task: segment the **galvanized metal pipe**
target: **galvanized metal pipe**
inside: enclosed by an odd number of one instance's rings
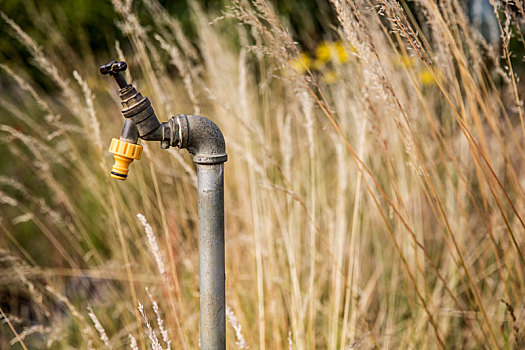
[[[200,288],[200,343],[201,349],[212,350],[221,350],[226,348],[225,297],[225,269],[224,212],[224,163],[227,158],[225,151],[225,141],[219,128],[212,122],[204,117],[192,115],[180,115],[176,118],[179,135],[178,146],[186,149],[194,155],[193,160],[197,165],[198,181],[199,268]]]
[[[200,303],[200,333],[201,349],[225,349],[225,271],[224,242],[224,198],[223,175],[223,164],[197,164],[198,173],[199,253]]]

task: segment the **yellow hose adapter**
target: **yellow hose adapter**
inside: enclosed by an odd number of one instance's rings
[[[128,167],[131,162],[135,159],[140,159],[142,152],[143,148],[141,145],[133,144],[128,142],[122,141],[116,138],[113,138],[110,145],[109,150],[110,153],[114,154],[115,162],[112,168],[111,172],[111,176],[116,179],[125,180],[129,171]]]

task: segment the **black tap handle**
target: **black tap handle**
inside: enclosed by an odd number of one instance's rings
[[[127,86],[128,84],[120,73],[121,71],[125,71],[127,68],[127,63],[123,61],[117,62],[119,61],[113,61],[109,63],[100,67],[100,70],[101,74],[106,75],[108,74],[114,77],[116,81],[121,89]]]

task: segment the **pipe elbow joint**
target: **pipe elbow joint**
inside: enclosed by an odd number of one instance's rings
[[[196,115],[188,115],[180,114],[176,117],[179,128],[179,142],[178,147],[185,148],[193,155],[193,161],[198,164],[216,164],[223,163],[227,160],[226,147],[224,137],[218,126],[210,120],[204,117]]]

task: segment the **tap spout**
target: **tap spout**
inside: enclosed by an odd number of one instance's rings
[[[139,136],[138,131],[135,125],[131,120],[127,119],[125,122],[121,133],[120,140],[123,141],[130,143],[135,144],[138,142]]]

